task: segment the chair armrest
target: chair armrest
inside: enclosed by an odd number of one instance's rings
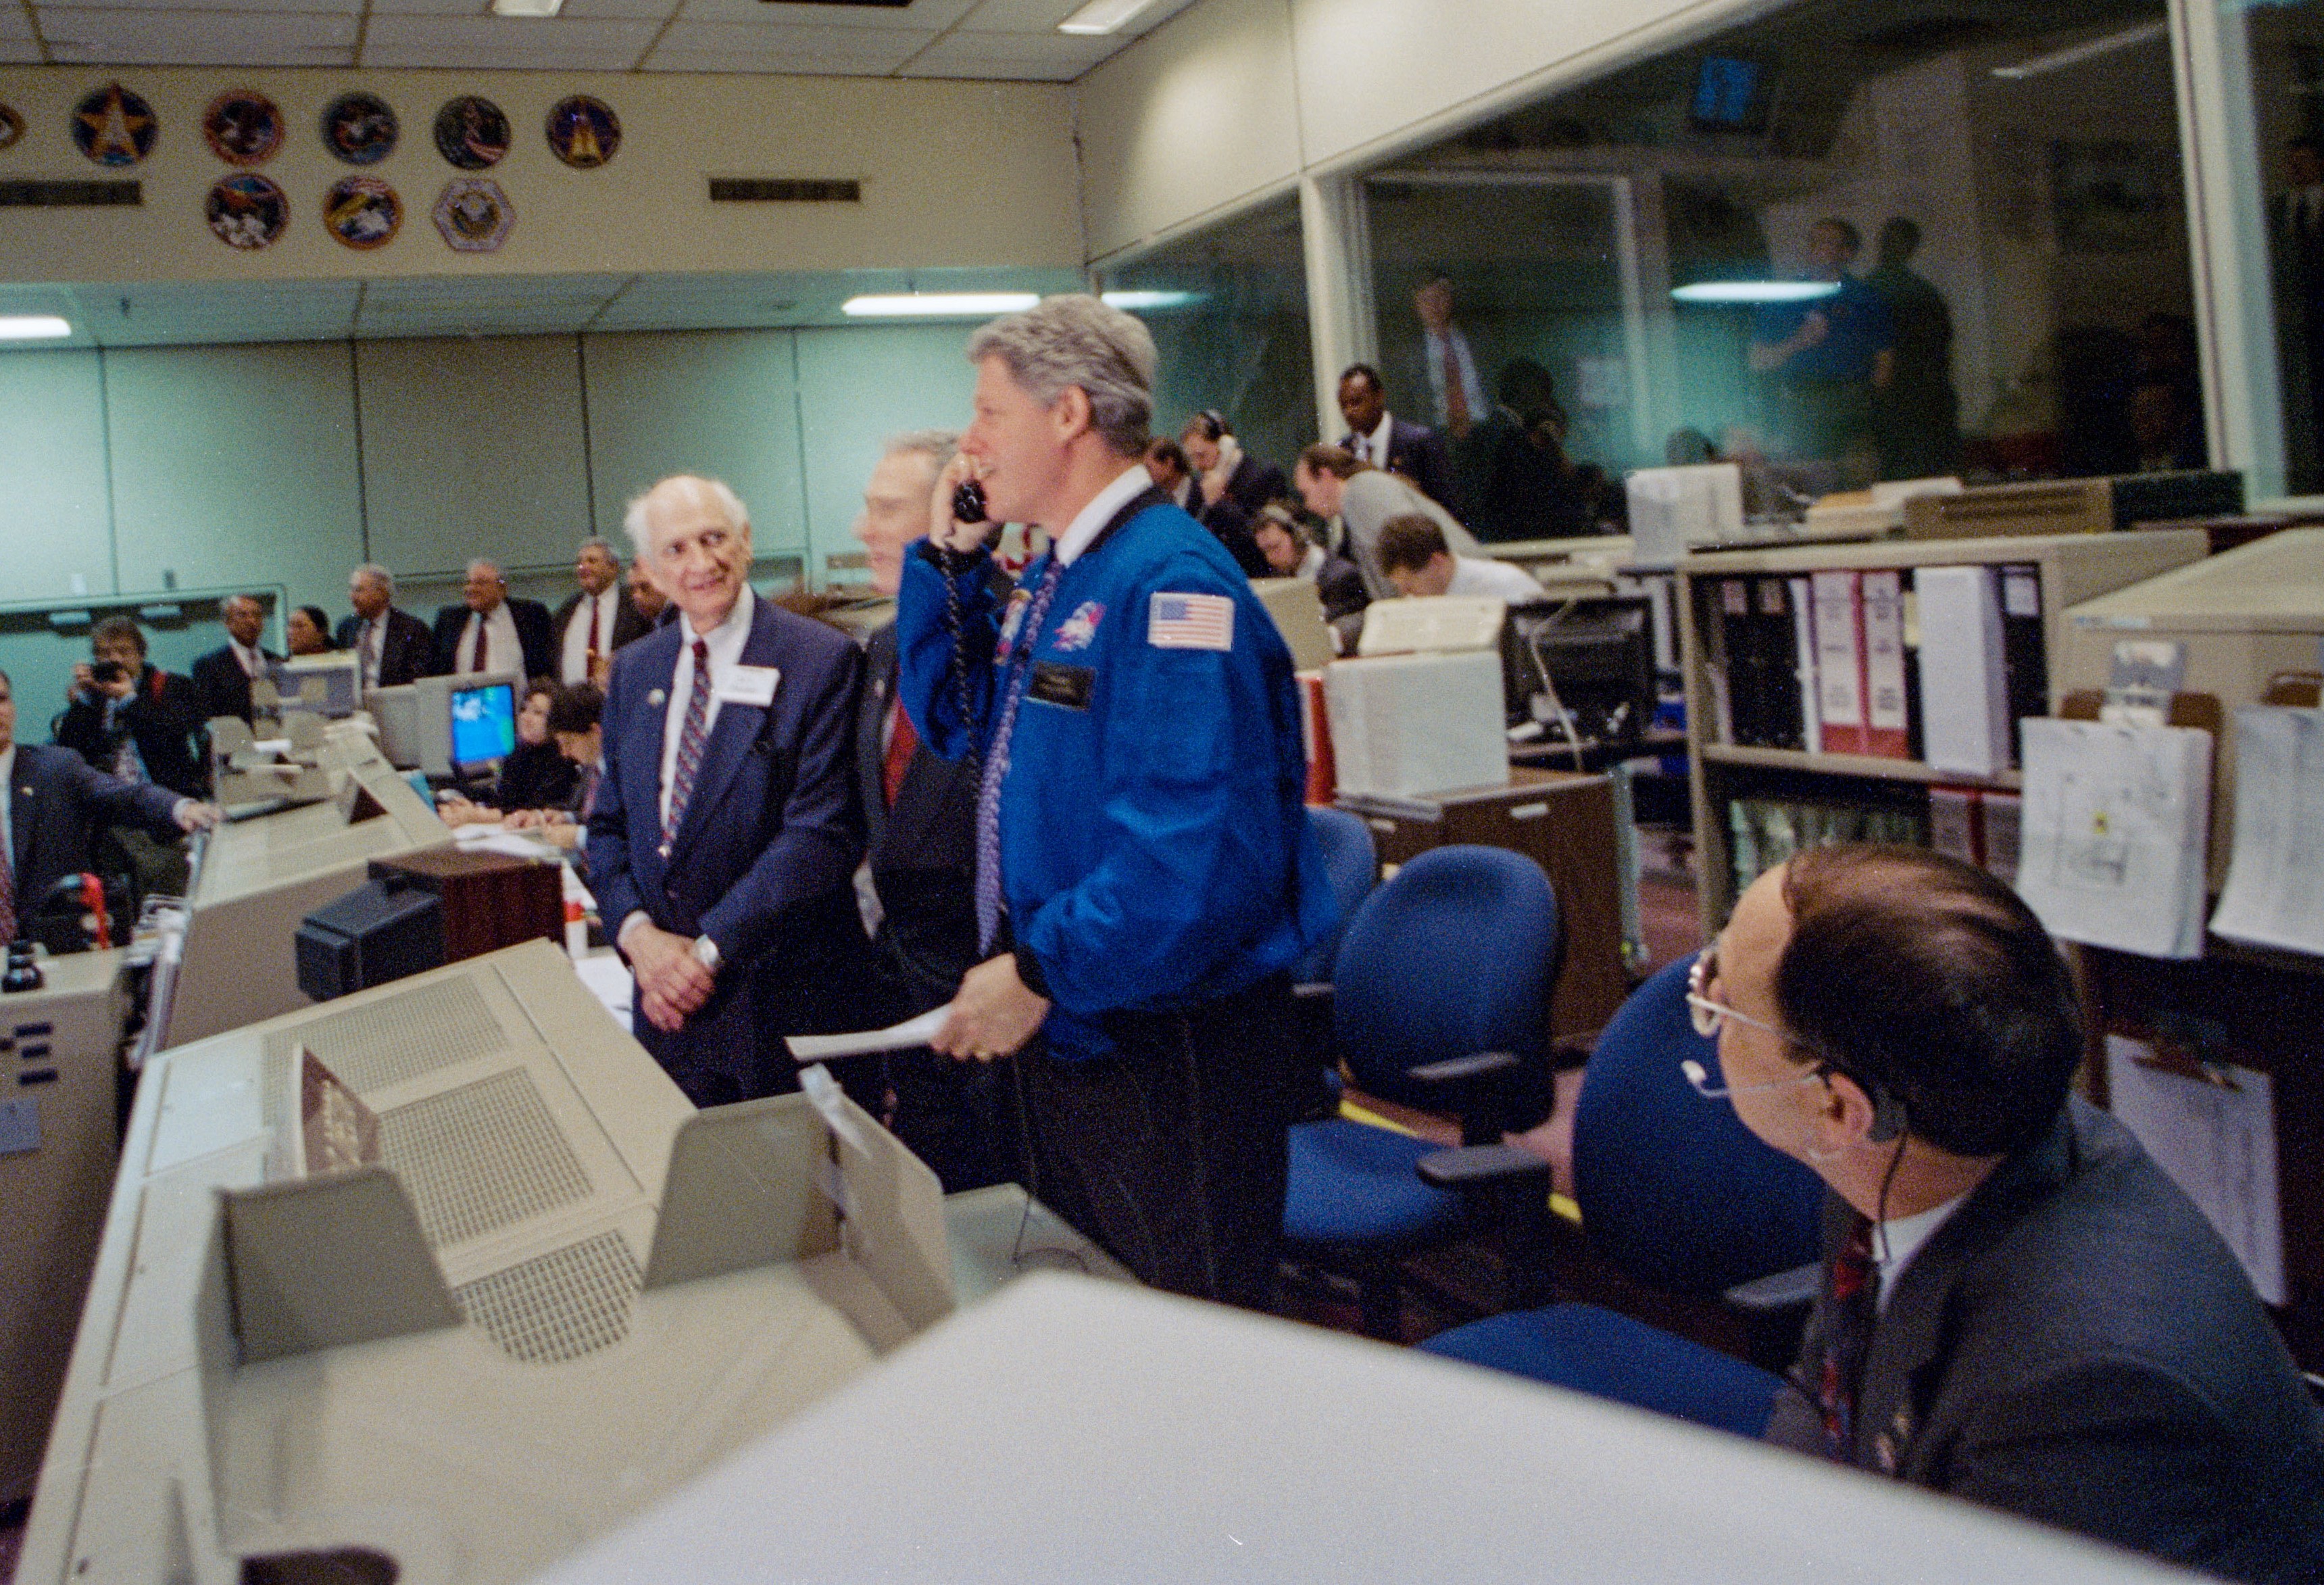
[[[1803,1309],[1813,1303],[1821,1292],[1823,1268],[1820,1263],[1809,1263],[1733,1286],[1723,1294],[1724,1303],[1748,1315],[1767,1314],[1793,1308]]]
[[[1507,1144],[1449,1147],[1420,1157],[1415,1169],[1424,1182],[1442,1189],[1464,1190],[1524,1183],[1527,1178],[1539,1177],[1545,1193],[1552,1173],[1551,1164],[1535,1153]]]
[[[1442,1083],[1476,1078],[1508,1071],[1518,1067],[1521,1059],[1514,1054],[1503,1051],[1489,1051],[1421,1064],[1406,1070],[1408,1078],[1426,1083]]]

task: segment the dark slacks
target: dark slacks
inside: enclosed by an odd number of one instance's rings
[[[1150,1286],[1263,1311],[1272,1306],[1286,1188],[1289,998],[1287,981],[1278,975],[1234,995],[1172,1012],[1109,1014],[1101,1023],[1120,1049],[1116,1055],[1075,1063],[1052,1059],[1035,1043],[1020,1059],[1039,1172],[1038,1196]]]

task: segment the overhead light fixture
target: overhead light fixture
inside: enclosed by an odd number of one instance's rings
[[[494,14],[515,17],[555,17],[560,10],[562,0],[492,0],[491,9]]]
[[[881,318],[935,318],[989,316],[1023,311],[1034,308],[1040,300],[1036,293],[918,293],[856,296],[843,302],[842,312],[848,317]]]
[[[73,335],[71,324],[63,318],[51,315],[0,315],[0,340],[31,340],[65,338]]]
[[[1784,304],[1815,300],[1834,295],[1840,290],[1839,283],[1820,281],[1721,281],[1700,282],[1673,289],[1671,295],[1675,301],[1695,304],[1739,305]]]
[[[2168,21],[2157,20],[2009,66],[1992,68],[1992,77],[2006,80],[2022,80],[2126,49],[2168,37]]]
[[[1204,300],[1203,294],[1183,290],[1111,290],[1102,294],[1102,300],[1108,306],[1125,311],[1147,310],[1150,311],[1188,307]]]
[[[1070,34],[1103,35],[1114,33],[1148,8],[1153,0],[1091,0],[1057,24],[1057,31]]]

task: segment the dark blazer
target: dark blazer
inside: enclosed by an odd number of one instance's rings
[[[553,741],[530,745],[521,742],[503,764],[491,797],[491,806],[504,812],[518,810],[567,809],[573,807],[581,779],[580,768],[564,757]]]
[[[1248,520],[1256,520],[1263,507],[1292,493],[1283,469],[1245,452],[1226,484],[1225,498],[1234,501]]]
[[[1857,1404],[1853,1463],[2235,1580],[2273,1581],[2324,1578],[2324,1423],[2236,1261],[2202,1214],[2114,1119],[2075,1099],[2040,1144],[2005,1163],[1936,1230],[1898,1279],[1871,1340]],[[1768,1439],[1821,1453],[1822,1439],[1811,1394],[1790,1386],[1778,1395]],[[1827,1259],[1853,1221],[1835,1196],[1827,1217]],[[1803,1359],[1818,1358],[1830,1319],[1821,1303],[1811,1318]]]
[[[244,673],[229,643],[202,655],[193,662],[191,679],[198,696],[201,719],[205,721],[222,716],[233,716],[249,722],[254,713],[250,677]],[[278,662],[283,658],[261,646],[260,654],[269,663]]]
[[[1390,416],[1389,454],[1384,465],[1379,458],[1370,458],[1374,465],[1406,478],[1458,518],[1463,510],[1455,475],[1443,440],[1434,430]],[[1357,438],[1351,430],[1337,442],[1342,447],[1352,450]]]
[[[945,760],[921,742],[908,763],[894,809],[885,804],[883,729],[894,698],[899,657],[892,622],[870,635],[855,736],[857,786],[865,824],[872,880],[883,915],[877,939],[881,957],[908,1003],[896,1016],[910,1017],[949,1000],[967,969],[979,961],[974,898],[974,823],[980,780],[978,762],[970,757]]]
[[[30,913],[60,877],[89,869],[94,831],[104,826],[135,825],[173,843],[181,834],[173,816],[180,795],[159,786],[127,782],[94,769],[73,751],[56,746],[19,743],[10,786],[11,854],[19,917]]]
[[[406,685],[420,677],[437,674],[435,637],[427,624],[403,610],[391,606],[384,615],[386,630],[383,638],[378,683],[382,687]],[[335,638],[339,649],[354,650],[360,642],[364,622],[362,617],[351,614],[338,623]]]
[[[659,775],[669,696],[685,630],[674,623],[616,652],[604,717],[604,773],[589,823],[588,880],[610,931],[640,909],[660,929],[712,938],[723,957],[715,997],[676,1034],[664,1034],[636,1013],[634,1034],[698,1104],[716,1104],[796,1086],[782,1035],[827,1029],[848,988],[830,984],[836,942],[850,929],[860,942],[851,880],[862,848],[862,818],[853,786],[856,705],[863,662],[853,641],[836,630],[748,594],[754,605],[742,664],[776,668],[779,674],[771,707],[724,703],[710,735],[693,793],[668,855],[660,852]]]
[[[611,641],[605,652],[609,654],[651,632],[653,625],[637,610],[624,590],[615,604]],[[558,676],[564,650],[565,637],[568,623],[584,597],[577,590],[558,606],[552,616],[549,671],[531,675]]]
[[[124,733],[134,739],[151,780],[181,796],[200,797],[206,789],[207,773],[199,742],[204,720],[199,692],[189,679],[162,671],[149,661],[143,668],[136,692],[107,727],[106,698],[75,696],[57,723],[55,742],[78,753],[92,768],[111,773]]]
[[[539,602],[512,597],[506,599],[521,648],[525,678],[555,676],[557,655],[549,610]],[[434,675],[449,675],[456,669],[458,647],[472,613],[464,602],[440,607],[434,622]],[[495,670],[503,664],[498,657],[493,657]]]

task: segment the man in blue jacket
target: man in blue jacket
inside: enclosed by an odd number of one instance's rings
[[[945,756],[981,755],[977,879],[982,962],[966,974],[934,1046],[950,1055],[986,1060],[1019,1050],[1045,1198],[1151,1286],[1254,1307],[1269,1303],[1285,1190],[1286,972],[1331,908],[1302,806],[1303,751],[1290,656],[1237,566],[1214,538],[1162,496],[1142,467],[1157,354],[1142,325],[1086,296],[1066,296],[991,323],[971,338],[975,417],[937,483],[929,538],[907,556],[899,603],[900,697],[923,739]],[[973,476],[982,485],[989,518],[1042,527],[1052,545],[1004,600],[991,590],[981,525],[954,519],[953,491]]]

